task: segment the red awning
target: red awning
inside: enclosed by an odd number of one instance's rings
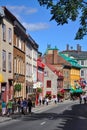
[[[61,89],[60,92],[63,93],[66,91],[63,89]]]

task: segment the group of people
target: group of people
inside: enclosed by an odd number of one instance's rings
[[[6,103],[7,102],[3,101],[0,103],[1,113],[2,116],[6,115],[10,116],[8,115],[13,114],[17,112],[20,114],[24,114],[25,115],[27,113],[31,114],[32,105],[32,101],[31,98],[25,99],[27,98],[22,99],[22,98],[17,99],[19,100],[10,100]]]
[[[43,104],[44,106],[44,104],[48,105],[49,100],[48,96],[47,98],[46,98],[41,99],[40,97],[39,101],[39,105]]]

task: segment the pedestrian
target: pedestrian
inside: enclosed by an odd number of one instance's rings
[[[60,102],[60,97],[58,93],[57,98],[58,102]]]
[[[27,112],[27,102],[26,98],[24,98],[23,103],[23,114],[25,115]]]
[[[28,110],[29,114],[31,114],[32,104],[32,102],[30,98],[28,98],[28,102],[27,107],[28,105]]]
[[[7,104],[7,114],[9,117],[11,113],[12,115],[12,100],[9,100]]]
[[[82,95],[80,95],[79,97],[80,105],[82,102]]]
[[[17,104],[18,110],[19,115],[20,114],[21,108],[21,101],[19,97]]]
[[[21,99],[21,114],[24,114],[23,107],[23,99]]]
[[[16,113],[17,111],[17,104],[16,99],[13,99],[12,104],[12,114]]]
[[[42,103],[44,106],[45,100],[45,98],[42,99]]]
[[[54,100],[55,104],[58,102],[57,97],[55,97]]]
[[[46,101],[46,105],[48,105],[48,102],[49,100],[47,96]]]
[[[6,102],[4,101],[2,101],[2,115],[3,117],[6,113]]]
[[[42,102],[40,98],[39,100],[39,105],[41,105],[41,101]]]
[[[84,96],[83,101],[84,99],[84,104],[86,104],[86,96]]]

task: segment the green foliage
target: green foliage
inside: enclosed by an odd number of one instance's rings
[[[37,88],[37,92],[40,93],[42,92],[42,88]]]
[[[58,97],[63,98],[65,96],[63,94],[59,92],[57,95]]]
[[[50,100],[51,98],[51,94],[46,94],[46,96],[44,96]]]
[[[48,10],[49,8],[50,10],[50,12],[52,16],[50,20],[55,20],[57,23],[57,25],[61,25],[68,24],[69,21],[76,21],[77,18],[79,18],[80,27],[79,28],[76,34],[75,40],[76,39],[82,39],[86,34],[87,36],[87,1],[85,0],[38,0],[39,4],[42,6],[46,6]]]
[[[16,91],[21,91],[21,84],[15,84],[14,89]]]

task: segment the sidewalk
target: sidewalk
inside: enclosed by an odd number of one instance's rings
[[[50,102],[47,106],[46,104],[42,105],[44,104],[36,106],[32,108],[32,113],[39,113],[49,109],[55,107],[59,104],[62,104],[70,101],[71,102],[70,100],[66,100],[66,101],[59,103],[55,104],[54,102]],[[0,123],[7,121],[11,121],[10,120],[19,118],[23,115],[16,113],[10,116],[11,117],[3,116],[4,117],[0,116]]]
[[[5,117],[7,116],[4,117],[0,116],[0,123],[11,120],[13,119],[10,117]]]

